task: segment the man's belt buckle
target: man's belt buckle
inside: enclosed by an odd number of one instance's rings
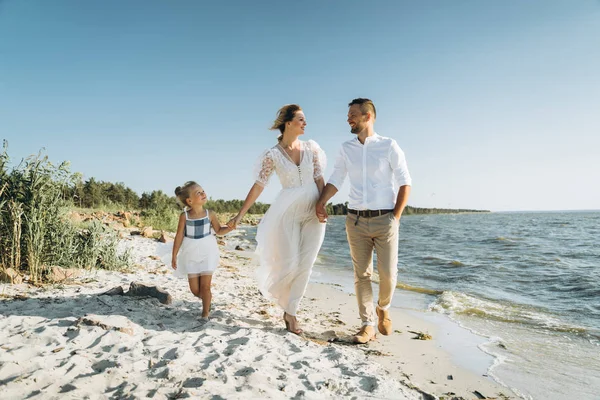
[[[350,212],[355,213],[360,217],[367,218],[369,218],[383,215],[388,213],[392,211],[390,210],[350,210]]]

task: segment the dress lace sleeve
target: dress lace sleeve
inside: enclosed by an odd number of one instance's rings
[[[325,152],[321,149],[319,145],[314,140],[310,140],[307,142],[310,150],[313,154],[313,163],[314,171],[313,175],[314,179],[319,179],[317,178],[322,177],[326,168],[326,163],[327,161]]]
[[[268,149],[261,155],[257,162],[255,166],[255,182],[261,186],[265,186],[268,184],[270,177],[275,169],[271,149]]]

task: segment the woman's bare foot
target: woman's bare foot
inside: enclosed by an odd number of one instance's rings
[[[286,330],[297,335],[303,334],[303,330],[299,328],[296,316],[292,316],[284,312],[284,314],[283,318],[286,326]]]

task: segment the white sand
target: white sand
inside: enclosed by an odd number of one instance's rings
[[[300,313],[300,322],[307,333],[304,338],[285,331],[279,309],[266,301],[257,290],[252,276],[253,266],[246,252],[222,251],[222,264],[213,278],[213,305],[210,321],[201,321],[201,302],[188,291],[187,282],[174,278],[167,267],[150,257],[154,252],[155,240],[132,237],[122,241],[122,245],[131,249],[135,264],[134,273],[95,271],[88,273],[73,284],[37,288],[26,285],[0,284],[0,399],[157,398],[203,398],[220,399],[289,398],[326,399],[330,398],[429,399],[451,392],[468,399],[476,398],[473,389],[492,397],[505,390],[490,380],[454,366],[435,342],[436,328],[408,315],[393,315],[401,332],[361,347],[326,341],[334,337],[343,338],[352,332],[357,321],[355,298],[326,285],[311,285]],[[174,296],[172,305],[163,305],[155,299],[124,296],[98,296],[104,291],[121,284],[126,291],[132,281],[159,286]],[[435,336],[433,341],[414,341],[404,325],[410,325],[410,330],[428,330]],[[413,384],[436,395],[431,397],[413,388]],[[451,373],[454,380],[446,380]]]

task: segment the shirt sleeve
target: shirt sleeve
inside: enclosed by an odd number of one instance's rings
[[[320,147],[314,140],[309,140],[308,143],[309,148],[313,155],[313,170],[314,168],[313,177],[315,180],[322,176],[326,168],[327,159],[324,151]]]
[[[255,182],[263,187],[267,185],[272,174],[274,170],[274,163],[272,155],[270,149],[264,152],[258,160],[255,167]]]
[[[406,160],[404,153],[395,141],[393,139],[390,149],[390,165],[393,171],[394,175],[394,179],[396,184],[398,188],[405,185],[412,186],[412,180],[408,168]]]
[[[335,186],[339,190],[343,184],[347,175],[348,171],[347,170],[346,159],[343,146],[338,155],[335,163],[333,172],[329,179],[328,184]]]

